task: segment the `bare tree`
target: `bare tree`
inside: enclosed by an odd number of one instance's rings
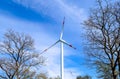
[[[103,66],[107,66],[110,67],[111,74],[108,75],[111,75],[111,79],[117,79],[118,75],[119,72],[120,74],[120,65],[117,64],[120,64],[120,1],[117,1],[113,3],[110,3],[106,0],[97,0],[97,2],[98,6],[96,8],[92,9],[91,13],[88,20],[86,21],[85,22],[85,26],[87,26],[87,35],[88,39],[87,39],[89,44],[87,46],[88,50],[86,52],[89,57],[89,61],[95,66],[97,67],[101,65],[101,63],[105,65]],[[116,5],[117,3],[117,7]]]
[[[35,52],[34,43],[33,39],[29,36],[21,33],[21,34],[12,30],[8,30],[10,31],[7,31],[4,35],[3,41],[0,42],[0,78],[5,79],[24,79],[29,72],[29,71],[33,69],[32,68],[43,64],[44,62],[44,61],[43,57],[39,56],[39,54]],[[32,77],[33,72],[31,75]]]

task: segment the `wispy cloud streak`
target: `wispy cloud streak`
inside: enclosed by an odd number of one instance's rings
[[[82,8],[80,8],[74,5],[72,5],[66,4],[68,3],[62,0],[44,0],[46,1],[42,0],[12,0],[15,1],[17,3],[18,3],[26,7],[26,8],[30,8],[34,10],[43,14],[43,15],[50,16],[50,17],[55,19],[56,21],[56,19],[60,21],[61,21],[61,19],[65,16],[75,20],[76,19],[79,21],[85,19],[86,17],[84,11],[84,9]]]

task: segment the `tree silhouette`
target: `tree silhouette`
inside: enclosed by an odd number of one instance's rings
[[[99,67],[100,63],[104,64],[106,67],[107,65],[111,72],[110,76],[111,74],[112,79],[117,79],[118,75],[119,72],[120,74],[120,10],[120,1],[117,1],[113,3],[110,3],[106,0],[97,0],[97,7],[92,10],[88,20],[86,22],[85,20],[85,25],[87,28],[87,33],[88,41],[89,45],[85,46],[89,49],[86,52],[89,57],[89,63],[91,60],[91,62],[94,66]]]
[[[35,52],[34,43],[33,39],[28,35],[27,35],[13,31],[14,30],[11,30],[7,31],[4,35],[3,41],[0,42],[0,73],[1,71],[0,76],[0,78],[5,79],[28,79],[24,77],[29,76],[34,76],[34,73],[30,73],[33,67],[35,67],[43,64],[44,62],[44,58],[40,56],[39,55],[39,54]],[[31,75],[28,75],[29,74]]]

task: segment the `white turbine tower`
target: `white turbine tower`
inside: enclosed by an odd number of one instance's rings
[[[61,79],[64,79],[64,53],[63,44],[65,44],[74,49],[76,49],[76,48],[72,46],[72,45],[68,43],[64,40],[63,40],[62,36],[63,37],[64,28],[65,18],[65,16],[63,20],[62,29],[60,34],[60,38],[53,44],[42,52],[41,53],[41,54],[45,52],[55,45],[60,42],[60,48],[61,46],[60,51],[61,51],[60,62],[61,65],[60,66],[61,69],[60,70]]]

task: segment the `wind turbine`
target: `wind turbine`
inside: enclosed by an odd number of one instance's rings
[[[68,43],[64,40],[63,39],[64,25],[65,21],[65,17],[64,17],[62,25],[62,29],[60,34],[60,38],[53,44],[42,52],[41,53],[41,54],[47,51],[51,48],[58,43],[60,43],[60,51],[61,53],[60,58],[60,62],[61,66],[60,64],[60,69],[61,73],[60,71],[61,79],[64,79],[64,52],[63,45],[65,44],[70,47],[74,49],[76,49],[76,48],[72,46],[72,45]]]

